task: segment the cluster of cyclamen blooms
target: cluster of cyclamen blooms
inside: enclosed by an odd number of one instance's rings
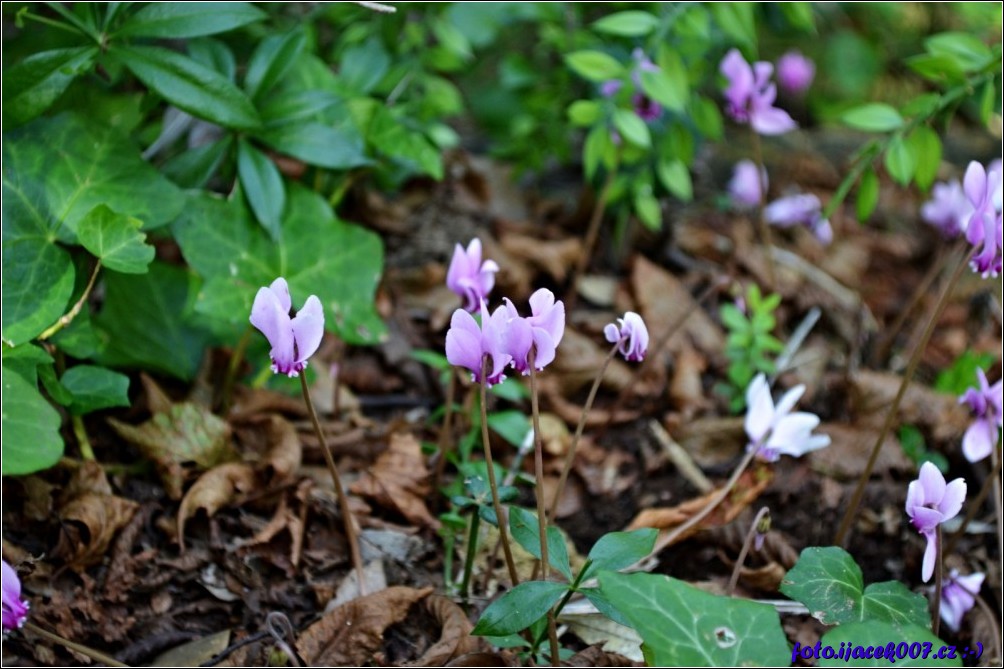
[[[295,378],[307,366],[307,362],[320,345],[324,332],[324,319],[323,308],[318,298],[314,295],[309,296],[301,309],[291,317],[291,298],[286,280],[280,276],[270,286],[260,288],[255,297],[249,321],[265,335],[271,346],[272,371]]]
[[[9,631],[22,627],[27,619],[29,603],[21,598],[21,583],[16,572],[4,559],[2,565],[2,584],[2,625],[5,636]]]
[[[962,184],[955,180],[935,184],[932,193],[933,197],[921,207],[921,215],[923,219],[940,230],[946,238],[955,238],[964,233],[969,242],[977,248],[971,264],[974,270],[985,278],[999,276],[1002,268],[1002,200],[1004,196],[1004,167],[1001,160],[994,160],[985,169],[980,163],[973,161],[968,165]]]
[[[822,214],[822,204],[815,194],[797,193],[779,198],[765,206],[763,214],[766,222],[777,227],[787,228],[801,225],[807,228],[821,244],[827,245],[832,241],[833,233],[830,223]],[[733,175],[727,187],[730,198],[734,206],[740,209],[746,209],[758,207],[766,193],[769,181],[765,168],[758,169],[754,162],[749,160],[742,160],[735,165]]]

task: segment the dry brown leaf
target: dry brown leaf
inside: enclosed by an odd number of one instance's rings
[[[294,425],[284,418],[273,413],[268,418],[266,425],[266,438],[268,447],[260,463],[271,470],[274,475],[273,482],[282,482],[291,480],[298,471],[302,462],[302,445]]]
[[[746,508],[756,500],[769,485],[773,476],[773,470],[768,467],[754,465],[741,475],[734,488],[725,499],[701,521],[677,538],[673,543],[677,543],[702,530],[721,526],[731,522]],[[661,530],[661,536],[666,534],[698,513],[720,493],[720,487],[707,494],[689,500],[673,507],[644,509],[630,523],[627,530],[649,527]],[[670,544],[662,545],[662,537],[656,544],[664,548]]]
[[[538,268],[546,272],[558,282],[564,281],[570,268],[574,266],[582,250],[582,244],[579,239],[573,238],[551,241],[542,239],[538,236],[526,235],[514,232],[508,232],[501,235],[500,242],[502,246],[508,253],[525,259]]]
[[[428,528],[438,528],[439,523],[428,510],[425,500],[431,491],[429,475],[418,439],[413,434],[395,433],[391,435],[389,449],[381,454],[374,465],[366,470],[360,478],[351,487],[352,492],[371,499],[384,506],[395,510],[412,522]]]
[[[469,635],[473,626],[462,609],[451,600],[439,595],[431,595],[424,602],[425,609],[433,616],[441,631],[439,638],[419,659],[407,663],[403,666],[445,666],[449,661],[470,653],[489,651],[488,645],[482,638]]]
[[[808,461],[813,468],[833,477],[846,480],[858,477],[863,471],[879,433],[878,429],[838,423],[825,423],[818,428],[818,433],[830,436],[831,444],[826,448],[811,452],[808,456]],[[917,467],[904,453],[901,445],[893,435],[889,434],[885,439],[875,463],[872,475],[881,475],[888,472],[912,472]]]
[[[705,395],[702,380],[702,374],[707,367],[707,359],[687,342],[683,342],[676,357],[673,374],[669,388],[669,396],[680,410],[684,417],[689,418],[699,409],[705,408],[711,403]]]
[[[237,455],[231,443],[231,432],[229,424],[213,414],[208,408],[188,402],[171,405],[167,411],[154,413],[151,419],[136,427],[109,417],[108,422],[120,436],[138,448],[146,457],[154,462],[168,495],[174,500],[181,499],[186,463],[194,463],[201,469],[208,469],[220,463],[236,459]]]
[[[205,637],[201,637],[175,647],[161,653],[151,662],[150,666],[157,667],[199,667],[227,648],[230,642],[231,630],[224,630]]]
[[[609,450],[597,445],[587,436],[580,440],[573,465],[575,471],[581,478],[590,494],[595,495],[615,496],[633,487],[637,482],[640,475],[640,469],[636,457],[621,449]]]
[[[306,629],[297,640],[296,650],[309,665],[344,666],[365,666],[371,663],[373,657],[382,647],[384,632],[389,627],[405,619],[411,606],[425,598],[433,592],[433,588],[416,589],[402,586],[395,586],[376,593],[353,600],[329,613]]]
[[[247,463],[238,462],[222,464],[204,473],[192,486],[185,495],[178,509],[177,522],[177,530],[179,545],[182,551],[185,551],[184,536],[185,522],[198,511],[203,509],[207,516],[211,516],[222,507],[231,503],[242,495],[255,489],[256,479],[253,468]]]
[[[248,389],[241,386],[234,389],[235,399],[231,409],[230,416],[233,421],[246,420],[258,414],[277,413],[307,418],[308,414],[305,405],[301,399],[267,389]]]
[[[619,654],[606,651],[602,649],[600,643],[586,648],[578,652],[568,659],[562,662],[562,666],[581,667],[643,667],[647,665],[643,662],[632,660]]]
[[[521,666],[516,656],[511,651],[504,650],[491,653],[485,652],[471,653],[460,656],[447,664],[446,667],[514,667]]]
[[[967,409],[958,403],[957,397],[936,391],[916,381],[909,385],[900,404],[899,414],[902,423],[924,426],[930,429],[933,437],[938,440],[953,440],[958,441],[969,425],[970,417]],[[899,388],[903,377],[895,374],[865,370],[860,370],[851,377],[850,393],[853,410],[863,419],[880,425]]]
[[[571,435],[567,425],[560,417],[553,413],[543,411],[539,416],[539,420],[542,445],[545,452],[552,456],[564,456],[571,444]]]
[[[541,382],[557,380],[557,392],[567,397],[573,394],[579,389],[592,383],[598,371],[604,363],[609,351],[609,344],[600,345],[602,340],[584,335],[566,326],[562,341],[556,357]],[[631,369],[617,358],[610,362],[603,379],[603,387],[619,391],[631,382],[633,377]]]
[[[690,421],[684,421],[682,425],[666,425],[668,430],[674,438],[691,456],[700,467],[706,470],[724,465],[734,459],[746,440],[742,417],[706,417]]]
[[[96,493],[84,493],[65,504],[59,511],[60,533],[54,555],[65,560],[68,565],[75,569],[80,569],[101,561],[116,533],[129,522],[138,507],[136,502],[112,495]]]
[[[579,404],[568,400],[555,380],[546,376],[539,381],[539,390],[542,397],[546,399],[546,403],[556,415],[560,417],[566,424],[577,425],[582,413],[583,407]],[[624,409],[618,409],[615,415],[611,416],[611,411],[593,406],[588,414],[585,425],[588,428],[595,428],[604,426],[610,423],[622,423],[629,422],[638,418],[639,414],[638,410]]]
[[[697,348],[706,355],[719,356],[724,348],[725,338],[722,330],[695,301],[686,287],[670,273],[639,255],[634,258],[631,276],[632,292],[638,304],[638,309],[645,320],[654,341],[658,341],[684,318],[683,323],[665,345],[665,350],[674,353],[679,353],[687,336]]]
[[[741,567],[739,582],[748,588],[765,592],[777,592],[781,583],[787,572],[781,564],[771,561],[764,565],[755,568]],[[734,561],[725,561],[730,567],[734,566]]]

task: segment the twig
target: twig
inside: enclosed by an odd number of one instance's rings
[[[710,491],[714,486],[696,464],[684,448],[678,444],[659,422],[652,419],[649,423],[649,429],[662,447],[664,452],[682,475],[702,494]]]
[[[433,480],[433,490],[438,490],[441,485],[448,453],[452,450],[453,441],[451,431],[457,381],[456,371],[451,366],[448,372],[449,379],[447,387],[445,410],[438,442],[439,461],[437,461]]]
[[[766,524],[769,529],[770,519],[768,507],[764,506],[759,510],[750,526],[746,536],[740,553],[734,566],[733,572],[726,590],[726,596],[732,596],[740,575],[741,569],[747,555],[751,546],[754,542],[756,535],[765,533],[761,525]]]
[[[924,350],[963,270],[967,266],[968,250],[963,248],[957,260],[956,266],[936,305],[917,345],[914,349],[893,402],[887,411],[885,419],[865,467],[860,476],[854,493],[833,540],[834,545],[843,546],[862,499],[865,487],[873,469],[879,453],[897,415],[900,404],[919,363]]]
[[[125,664],[106,654],[69,640],[57,634],[50,632],[31,622],[26,622],[23,628],[40,636],[96,661],[114,667],[127,667],[130,665]]]
[[[301,385],[306,405],[330,474],[338,497],[341,513],[353,563],[358,581],[358,591],[360,595],[366,595],[366,585],[365,576],[354,519],[345,490],[342,484],[335,462],[327,444],[325,437],[310,396],[305,374],[300,374]]]

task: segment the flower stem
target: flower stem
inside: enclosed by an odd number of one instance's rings
[[[468,601],[470,580],[473,569],[473,565],[478,542],[478,536],[480,529],[480,516],[476,509],[471,516],[469,534],[463,574],[461,583],[460,596],[464,602]]]
[[[488,368],[487,356],[482,357],[480,403],[482,440],[490,489],[504,555],[509,575],[513,586],[520,584],[507,534],[506,517],[503,512],[499,497],[490,443],[487,419],[487,380]]]
[[[757,211],[757,223],[760,236],[765,249],[765,254],[767,262],[767,270],[768,288],[770,292],[776,292],[776,276],[773,256],[771,249],[773,245],[770,228],[764,217],[764,212],[766,201],[766,185],[763,178],[765,168],[759,134],[751,128],[752,143],[754,158],[757,168],[757,175],[760,180],[759,197],[759,205]]]
[[[887,411],[885,419],[865,467],[860,476],[851,500],[834,537],[833,544],[837,546],[843,546],[863,497],[865,486],[869,479],[882,446],[897,415],[900,404],[919,363],[922,353],[925,348],[963,270],[967,265],[968,251],[963,247],[957,259],[955,268],[936,305],[924,329],[919,342],[913,351],[895,398]]]
[[[732,596],[738,581],[742,566],[758,531],[762,519],[770,513],[768,507],[764,506],[759,510],[750,526],[746,536],[740,553],[735,564],[732,575],[726,590],[726,596]]]
[[[94,286],[101,267],[100,260],[95,265],[90,276],[87,284],[81,296],[69,311],[58,319],[58,321],[41,333],[38,338],[41,342],[51,337],[64,328],[69,325],[80,312],[87,300]]]
[[[535,348],[531,347],[527,360],[529,366],[530,376],[532,420],[534,434],[535,452],[536,501],[538,515],[539,537],[541,549],[541,580],[546,582],[548,578],[549,562],[547,535],[547,518],[544,498],[543,475],[543,449],[539,418],[539,408],[535,360]],[[547,614],[547,625],[552,666],[560,666],[559,652],[554,611],[550,609]]]
[[[346,493],[341,481],[334,459],[329,449],[315,409],[310,396],[305,374],[301,372],[300,377],[302,390],[307,408],[314,428],[319,440],[322,451],[338,497],[341,514],[343,518],[346,537],[349,544],[352,562],[355,569],[358,582],[358,591],[361,596],[366,594],[365,577],[355,524]]]
[[[590,218],[581,254],[576,263],[570,284],[572,289],[565,300],[566,314],[574,308],[578,293],[578,284],[587,268],[597,241],[601,224],[618,170],[614,168],[608,172],[606,179],[601,189]]]
[[[578,422],[577,426],[564,462],[562,471],[551,502],[550,514],[553,519],[557,516],[557,509],[575,457],[577,446],[584,430],[586,421],[605,373],[618,349],[618,343],[614,343],[607,355],[592,385]],[[536,405],[536,394],[533,389],[534,377],[532,374],[531,381],[533,404]],[[536,422],[536,411],[533,416]]]
[[[943,542],[943,534],[941,525],[939,523],[936,528],[936,552],[935,575],[935,585],[933,601],[932,630],[934,636],[939,636],[940,624],[940,608],[942,595],[943,579],[943,556],[942,552]]]
[[[448,453],[452,450],[453,442],[451,432],[457,384],[457,376],[455,371],[451,366],[448,373],[449,379],[447,386],[444,415],[438,441],[438,448],[439,458],[436,465],[433,481],[433,490],[438,490],[442,482]]]
[[[221,411],[224,415],[228,412],[231,404],[233,389],[237,374],[243,361],[246,350],[251,340],[253,328],[249,326],[245,330],[233,351],[229,360],[226,373],[223,384],[220,401]]]
[[[73,432],[77,440],[81,455],[84,460],[97,461],[85,427],[82,416],[76,415],[71,415],[71,421]]]
[[[127,667],[130,666],[117,660],[112,657],[101,652],[69,640],[57,634],[50,632],[31,622],[26,622],[23,628],[48,640],[58,644],[98,662],[115,667]]]

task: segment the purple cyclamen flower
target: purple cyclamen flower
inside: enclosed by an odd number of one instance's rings
[[[518,311],[508,298],[504,298],[507,319],[505,339],[507,352],[511,355],[513,367],[524,375],[529,374],[529,363],[528,359],[531,347],[534,351],[535,368],[539,371],[555,359],[556,349],[563,336],[565,321],[564,302],[556,301],[552,292],[542,288],[534,292],[529,299],[532,315],[525,318],[520,317]]]
[[[978,572],[962,577],[957,570],[952,569],[942,588],[940,610],[940,617],[953,632],[959,631],[963,617],[975,604],[975,598],[981,588],[985,578],[983,573]]]
[[[905,509],[915,528],[925,537],[927,544],[923,560],[922,573],[923,582],[927,582],[933,574],[937,552],[937,539],[936,528],[942,523],[955,517],[959,513],[966,496],[967,486],[963,478],[958,478],[947,484],[943,476],[936,466],[929,461],[922,464],[918,478],[909,484]]]
[[[769,81],[774,68],[771,63],[763,61],[756,62],[751,66],[737,49],[731,49],[720,64],[720,71],[729,80],[725,95],[727,102],[727,111],[731,118],[740,123],[749,123],[757,133],[764,135],[779,135],[794,129],[797,125],[787,112],[773,106],[776,95],[776,86]]]
[[[632,96],[632,103],[634,111],[641,119],[647,123],[657,120],[662,115],[663,109],[661,105],[647,96],[642,90],[641,73],[646,72],[657,72],[661,69],[640,48],[636,48],[632,54],[635,64],[631,73],[631,79],[636,91]],[[610,98],[617,94],[624,86],[624,82],[618,79],[611,79],[603,82],[600,86],[600,93],[605,97]]]
[[[1004,381],[999,380],[991,387],[982,369],[977,369],[979,388],[970,387],[959,399],[960,403],[967,403],[975,419],[965,432],[962,443],[963,453],[968,461],[977,462],[987,457],[998,442],[998,430],[1003,427],[1004,407]]]
[[[777,199],[766,206],[763,213],[765,222],[780,227],[791,227],[797,225],[805,225],[821,244],[826,245],[832,242],[833,234],[832,228],[828,220],[822,216],[822,206],[818,197],[813,194],[797,194]]]
[[[8,631],[20,628],[24,625],[28,615],[29,603],[21,598],[21,583],[16,572],[4,559],[2,565],[2,584],[2,625],[5,635]]]
[[[796,50],[790,50],[780,57],[777,64],[777,78],[781,87],[790,94],[797,95],[803,93],[812,83],[815,73],[815,66],[813,61]]]
[[[445,347],[447,359],[451,364],[464,367],[472,372],[472,380],[476,382],[484,382],[489,386],[505,380],[504,370],[513,357],[506,351],[505,338],[507,315],[504,307],[499,307],[489,316],[486,304],[483,300],[480,305],[481,321],[480,327],[471,314],[462,309],[457,309],[452,316],[450,328],[447,333]],[[485,356],[489,356],[487,377],[482,378],[482,362]]]
[[[969,165],[964,177],[963,186],[966,195],[974,210],[970,217],[966,227],[966,236],[968,241],[977,247],[982,246],[982,250],[972,257],[971,266],[984,277],[996,277],[1002,272],[1002,218],[1000,204],[1002,174],[1000,164],[995,161],[988,170],[974,160]]]
[[[775,407],[766,377],[761,373],[754,378],[746,392],[747,412],[744,423],[746,433],[750,441],[749,448],[757,448],[757,458],[767,462],[775,462],[783,455],[798,457],[808,452],[823,448],[830,443],[830,436],[811,434],[820,422],[818,416],[807,412],[790,413],[795,404],[805,391],[805,385],[799,385],[786,392]]]
[[[603,97],[610,98],[617,94],[623,86],[623,82],[618,79],[611,79],[603,82],[600,86],[600,92]]]
[[[635,312],[627,311],[622,319],[618,319],[619,326],[613,323],[607,324],[604,329],[604,334],[607,341],[618,345],[618,350],[627,361],[639,362],[643,360],[647,351],[649,340],[649,334],[646,326],[641,316]]]
[[[768,184],[768,178],[766,169],[760,168],[751,160],[742,160],[735,164],[732,178],[728,184],[727,189],[733,205],[739,208],[752,208],[760,205],[762,196],[765,192]]]
[[[309,296],[301,309],[291,318],[291,298],[286,280],[280,276],[270,286],[260,288],[253,303],[250,322],[265,335],[272,347],[270,354],[273,372],[295,377],[307,366],[307,361],[318,349],[324,333],[324,314],[320,300],[314,295]]]
[[[469,243],[466,251],[457,243],[448,270],[446,281],[447,286],[464,300],[464,309],[472,313],[478,310],[482,300],[486,299],[494,286],[495,274],[500,268],[494,260],[486,260],[482,263],[482,246],[480,240],[476,238]]]
[[[964,231],[974,210],[965,193],[960,182],[954,179],[948,183],[941,182],[934,184],[932,191],[932,198],[921,206],[921,217],[929,224],[939,229],[944,237],[949,239],[957,237]]]

